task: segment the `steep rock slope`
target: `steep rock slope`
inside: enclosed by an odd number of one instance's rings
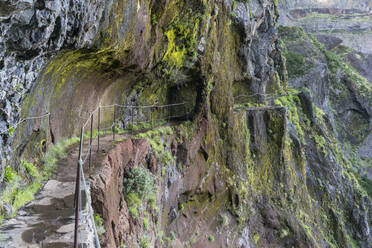
[[[359,52],[371,54],[372,52],[371,42],[372,38],[371,31],[372,30],[371,19],[372,4],[371,1],[358,0],[344,1],[340,0],[328,1],[308,1],[304,0],[296,1],[290,1],[282,0],[280,3],[280,13],[279,24],[287,26],[302,26],[306,32],[310,32],[323,39],[327,39],[337,43],[341,43],[345,46],[351,47]]]
[[[322,124],[312,129],[310,136],[317,146],[307,151],[310,170],[317,174],[316,182],[308,183],[309,188],[313,184],[324,187],[330,196],[340,190],[345,198],[342,203],[335,204],[344,208],[342,212],[344,221],[356,221],[353,201],[348,194],[347,185],[354,181],[355,186],[359,184],[364,186],[370,195],[369,187],[370,183],[366,178],[361,178],[356,171],[363,170],[365,166],[370,167],[371,159],[369,155],[360,151],[360,147],[364,150],[369,150],[367,141],[371,131],[371,108],[372,104],[371,85],[369,81],[358,74],[355,69],[342,59],[342,56],[336,55],[327,49],[312,36],[306,35],[301,28],[294,28],[280,27],[280,34],[289,74],[289,85],[301,91],[301,103],[307,105],[305,109],[312,126],[315,120]],[[369,233],[369,227],[354,223],[354,227],[350,230],[353,238],[360,238]],[[363,196],[359,206],[367,210],[363,223],[371,222],[368,213],[369,197]],[[326,173],[317,166],[332,165],[338,165]],[[345,185],[341,188],[332,186],[337,181]],[[370,247],[369,240],[365,243],[356,243],[363,247]],[[337,179],[340,175],[334,169],[341,169],[343,179]],[[342,147],[342,159],[336,157],[341,155],[335,150]],[[314,149],[321,150],[323,154],[313,155]],[[345,179],[344,169],[349,171],[349,179]],[[321,132],[317,134],[312,132],[317,129]],[[312,147],[308,142],[307,147]],[[314,190],[319,194],[319,189]],[[331,156],[336,156],[335,160]]]

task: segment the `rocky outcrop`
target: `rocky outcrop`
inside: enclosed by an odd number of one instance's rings
[[[124,199],[123,188],[123,180],[126,173],[133,167],[138,166],[146,165],[146,158],[150,151],[150,147],[149,143],[143,140],[128,140],[118,144],[114,149],[110,150],[102,162],[102,167],[91,177],[91,187],[93,202],[93,206],[96,212],[100,213],[105,221],[105,233],[101,243],[106,247],[119,247],[121,243],[125,243],[128,247],[134,247],[134,244],[143,236],[142,225],[136,225],[138,223],[130,217],[127,205]],[[147,235],[154,237],[154,230]]]
[[[319,35],[322,37],[326,36],[331,37],[328,39],[338,39],[342,40],[342,45],[350,47],[361,53],[372,54],[372,48],[370,44],[372,39],[371,11],[372,6],[370,1],[357,0],[349,1],[336,0],[332,1],[316,1],[318,2],[304,0],[298,1],[289,1],[283,0],[279,2],[280,12],[279,24],[286,26],[301,26],[308,32]]]
[[[1,3],[0,22],[0,86],[0,164],[4,164],[11,154],[12,133],[8,130],[14,128],[20,117],[20,112],[25,97],[30,91],[41,71],[49,60],[61,49],[68,49],[87,48],[91,47],[99,29],[106,5],[106,1],[53,1],[43,0],[31,1],[27,0],[21,1],[8,0]]]
[[[308,169],[307,186],[310,191],[309,195],[316,194],[323,195],[319,191],[319,187],[323,188],[321,192],[328,192],[330,198],[335,198],[338,192],[342,192],[342,199],[337,205],[343,209],[344,216],[334,216],[336,222],[340,223],[349,219],[353,222],[356,228],[349,229],[350,234],[342,234],[344,238],[350,235],[354,239],[358,240],[358,244],[362,247],[369,247],[370,236],[369,231],[369,210],[370,202],[369,197],[363,196],[359,199],[362,203],[357,211],[352,210],[355,206],[355,187],[352,180],[345,179],[342,175],[343,171],[350,166],[356,171],[363,167],[362,158],[366,155],[365,150],[368,143],[368,136],[371,132],[370,125],[371,116],[369,112],[372,102],[370,98],[370,91],[366,92],[368,100],[362,96],[365,89],[364,87],[368,88],[370,83],[365,79],[355,77],[350,73],[351,69],[342,63],[342,57],[337,57],[328,51],[313,37],[307,35],[299,28],[282,28],[279,33],[284,45],[284,55],[287,59],[287,66],[296,66],[290,61],[302,61],[298,58],[313,58],[302,65],[299,73],[289,73],[289,84],[300,91],[309,92],[314,111],[315,121],[311,130],[321,133],[309,135],[313,141],[305,139],[305,151]],[[344,146],[344,157],[354,156],[352,163],[340,159],[333,148],[325,148],[332,143],[338,146]],[[350,155],[360,147],[360,154]],[[366,187],[359,175],[355,175],[360,179],[359,183]],[[348,217],[358,212],[359,217]],[[320,136],[328,137],[325,141]],[[314,153],[315,149],[322,152]],[[337,185],[343,184],[342,189]],[[351,145],[354,150],[349,150]],[[320,199],[314,195],[314,199]],[[323,198],[322,202],[328,201]],[[319,70],[322,72],[319,77]]]

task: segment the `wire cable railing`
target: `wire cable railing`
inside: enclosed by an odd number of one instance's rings
[[[26,122],[30,120],[42,119],[46,117],[48,117],[49,122],[50,120],[50,113],[48,112],[44,114],[43,114],[40,116],[34,116],[23,118],[20,119],[17,123],[12,126],[8,127],[5,131],[9,133],[13,133],[21,124]]]
[[[84,164],[90,169],[92,162],[92,152],[95,147],[100,151],[100,145],[101,136],[105,134],[112,134],[112,141],[115,141],[115,135],[120,134],[126,131],[139,131],[149,129],[163,124],[167,122],[181,118],[189,118],[193,110],[184,102],[180,103],[163,105],[147,105],[143,106],[114,104],[103,106],[99,106],[91,112],[86,120],[82,125],[80,132],[80,139],[77,168],[75,191],[75,202],[74,200],[75,212],[74,248],[83,247],[88,247],[87,244],[93,244],[95,248],[100,248],[99,239],[94,221],[94,212],[92,208],[89,187],[84,175]],[[84,218],[87,222],[90,230],[93,234],[93,241],[83,240],[83,234],[79,226],[82,222]],[[84,207],[82,204],[82,191],[85,196],[85,202]],[[95,125],[97,129],[93,129]],[[90,131],[86,132],[87,128]]]

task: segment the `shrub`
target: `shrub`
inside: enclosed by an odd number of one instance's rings
[[[12,168],[11,168],[8,166],[6,166],[4,174],[4,179],[6,182],[10,182],[17,176],[16,172],[13,171]]]
[[[137,218],[138,216],[138,207],[141,206],[142,202],[137,193],[132,192],[132,193],[127,194],[125,197],[126,201],[127,201],[128,209],[133,218]]]
[[[21,161],[21,162],[23,166],[27,173],[33,177],[34,178],[38,178],[39,176],[39,172],[36,166],[32,163],[28,162],[24,160]]]
[[[132,193],[138,194],[139,198],[143,199],[147,196],[148,196],[152,193],[154,185],[154,180],[152,175],[149,170],[146,169],[141,167],[134,167],[136,168],[132,168],[128,174],[128,176],[124,178],[124,185],[123,192],[126,196]]]

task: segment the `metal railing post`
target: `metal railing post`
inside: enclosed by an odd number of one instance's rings
[[[84,129],[82,128],[81,128],[80,140],[79,147],[78,160],[81,160],[82,149],[83,145],[83,133]],[[77,188],[78,184],[76,182],[75,192],[75,196],[74,203],[75,209],[77,205],[77,194],[76,196]]]
[[[81,158],[83,142],[83,133],[84,129],[82,128],[81,127],[80,142],[79,151],[77,168],[75,194],[75,219],[74,238],[74,248],[78,248],[78,228],[79,224],[80,198],[80,181],[82,162]]]
[[[101,106],[99,106],[98,111],[98,122],[97,126],[98,124],[97,130],[98,128],[97,143],[98,143],[97,146],[98,146],[97,151],[99,151],[100,141],[100,120],[101,110]]]
[[[94,118],[93,117],[93,113],[91,113],[91,118],[90,122],[91,120],[90,134],[90,138],[89,153],[89,170],[91,167],[91,159],[92,147],[93,131],[93,122]]]
[[[115,139],[115,123],[116,111],[116,107],[115,104],[113,108],[114,108],[113,113],[113,122],[112,126],[113,136],[113,142]]]
[[[78,248],[78,232],[79,224],[80,200],[80,187],[81,163],[82,163],[81,159],[79,159],[78,164],[76,183],[76,185],[77,185],[75,194],[77,199],[76,198],[75,215],[75,220],[74,237],[74,248]]]

